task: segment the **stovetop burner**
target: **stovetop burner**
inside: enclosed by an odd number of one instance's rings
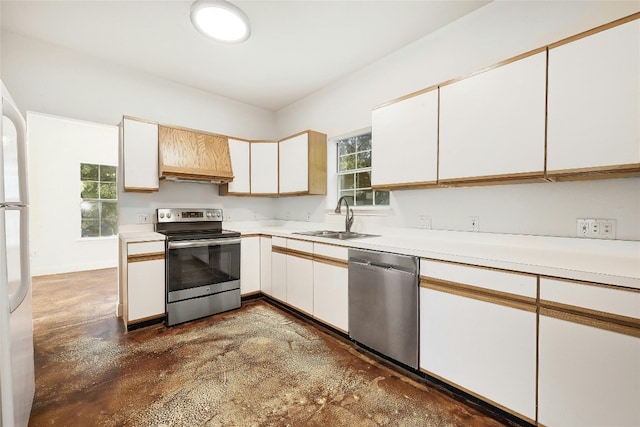
[[[229,238],[240,237],[240,233],[235,231],[227,230],[214,231],[208,230],[191,230],[177,231],[159,230],[158,232],[167,236],[167,240],[173,241],[188,240],[216,239],[221,238]]]

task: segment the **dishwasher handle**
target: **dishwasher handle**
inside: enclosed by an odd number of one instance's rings
[[[372,262],[368,260],[357,259],[351,258],[349,261],[349,266],[353,265],[358,266],[365,268],[389,270],[412,275],[416,275],[416,273],[413,269],[411,270],[402,267],[397,265],[380,263]]]

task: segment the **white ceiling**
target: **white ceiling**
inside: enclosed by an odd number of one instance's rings
[[[337,80],[485,5],[488,1],[357,0],[345,1],[313,0],[263,1],[232,1],[248,15],[252,26],[252,34],[249,40],[240,45],[227,45],[208,40],[192,27],[189,17],[191,1],[11,1],[1,0],[2,29],[38,39],[209,92],[263,108],[276,111]]]

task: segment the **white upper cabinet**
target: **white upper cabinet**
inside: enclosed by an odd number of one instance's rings
[[[252,142],[250,148],[251,152],[250,154],[251,160],[250,165],[251,193],[255,195],[271,195],[276,196],[278,193],[278,142],[262,142],[256,143]]]
[[[438,93],[437,89],[372,110],[372,185],[376,187],[397,187],[436,184],[437,179],[438,147]]]
[[[158,167],[158,125],[155,123],[135,120],[130,118],[124,117],[122,123],[122,130],[121,134],[122,140],[123,186],[125,191],[150,192],[159,190]]]
[[[279,151],[280,173],[279,181],[280,185],[280,193],[287,193],[306,192],[308,189],[308,169],[306,166],[308,162],[308,136],[306,133],[281,141]]]
[[[326,195],[327,175],[327,145],[326,135],[312,131],[308,131],[279,141],[279,194],[284,195],[309,194]]]
[[[234,178],[233,181],[228,184],[228,192],[238,194],[250,194],[250,142],[228,138],[228,141]]]
[[[594,171],[611,171],[640,170],[640,19],[549,49],[549,79],[547,159],[547,170],[550,175],[570,175],[576,173]]]
[[[542,52],[441,87],[440,92],[440,113],[439,180],[452,182],[461,181],[479,181],[532,178],[544,178],[546,54]]]

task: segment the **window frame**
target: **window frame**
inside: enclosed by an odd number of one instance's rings
[[[358,173],[369,172],[369,180],[372,172],[372,157],[373,153],[372,140],[372,132],[371,128],[367,128],[332,138],[332,141],[335,145],[335,171],[336,181],[335,185],[336,191],[336,196],[335,203],[343,195],[343,191],[349,191],[349,189],[343,189],[341,185],[343,176],[353,174],[353,194],[352,198],[355,203],[349,203],[350,208],[356,211],[360,211],[372,213],[381,212],[387,213],[391,208],[391,193],[386,190],[379,190],[373,189],[370,182],[368,187],[358,187]],[[353,152],[345,155],[354,155],[354,166],[357,166],[358,158],[358,154],[369,152],[369,166],[362,167],[340,171],[340,166],[341,158],[345,156],[340,154],[340,144],[347,140],[356,138],[369,135],[369,149],[359,151],[356,146]],[[372,197],[372,204],[357,205],[357,191],[371,191]],[[376,194],[382,192],[388,193],[386,204],[376,204]]]
[[[102,239],[108,239],[117,237],[118,233],[118,214],[119,209],[118,205],[119,201],[118,192],[118,166],[91,162],[79,162],[79,169],[80,174],[79,185],[80,189],[79,194],[80,198],[79,205],[79,221],[80,223],[79,232],[81,240]],[[107,219],[103,218],[103,204],[114,204],[113,209],[115,209],[115,216],[112,224],[107,222]],[[93,166],[97,166],[97,180],[91,179],[83,179],[83,165]],[[83,211],[86,207],[85,203],[96,203],[98,214],[97,218],[85,218]],[[84,235],[84,227],[85,221],[97,221],[98,235]],[[95,183],[99,197],[84,197],[84,191],[85,187],[84,183]],[[114,190],[114,198],[103,198],[101,193],[102,189],[102,184],[113,184]],[[103,180],[102,171],[103,167],[113,168],[113,180]],[[103,234],[104,225],[110,226],[112,234]]]

